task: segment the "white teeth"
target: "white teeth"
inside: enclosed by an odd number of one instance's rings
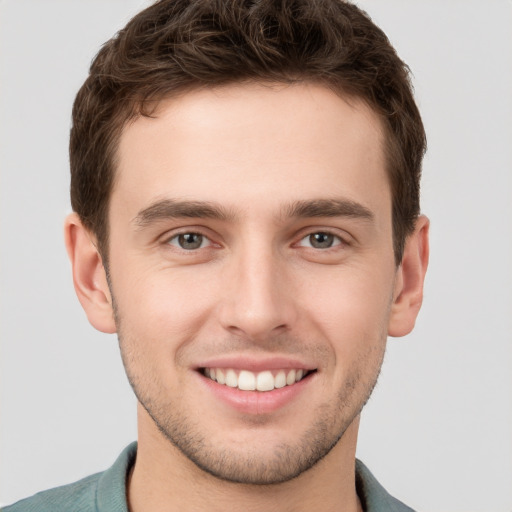
[[[274,377],[270,371],[266,371],[258,373],[257,380],[256,389],[259,391],[270,391],[274,389],[275,385]]]
[[[285,386],[286,386],[286,375],[284,371],[279,371],[275,377],[274,382],[274,383],[275,388],[281,388]]]
[[[214,370],[215,377],[214,381],[215,380],[220,384],[224,384],[226,383],[225,376],[224,372],[220,369],[215,369],[217,370]]]
[[[238,388],[242,390],[250,391],[256,389],[256,379],[255,375],[251,372],[243,370],[240,373],[238,377]],[[258,377],[259,379],[259,374]]]
[[[220,384],[246,391],[269,391],[292,385],[304,378],[307,372],[302,369],[280,370],[274,375],[270,370],[263,371],[256,374],[247,370],[242,370],[237,373],[234,369],[204,368],[204,375]]]
[[[230,370],[227,370],[226,375],[225,384],[230,387],[234,387],[233,388],[238,386],[238,381],[236,373],[232,369],[228,369]]]

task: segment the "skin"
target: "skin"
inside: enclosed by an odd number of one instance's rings
[[[354,462],[360,411],[371,393],[381,367],[387,336],[403,336],[412,329],[421,304],[423,283],[428,257],[428,220],[420,216],[413,234],[407,239],[402,265],[395,267],[391,223],[391,196],[383,154],[383,133],[378,117],[359,100],[346,100],[319,85],[238,84],[193,92],[161,102],[154,118],[140,118],[125,127],[120,141],[117,177],[110,204],[109,283],[93,236],[84,229],[75,213],[66,222],[66,237],[77,293],[92,325],[103,332],[117,332],[127,373],[138,399],[139,445],[136,464],[130,478],[128,496],[131,511],[198,510],[318,510],[360,510],[354,482]],[[270,412],[241,411],[220,399],[197,369],[219,358],[240,365],[280,359],[315,370],[291,399]],[[197,233],[204,238],[197,249],[179,247],[185,233]],[[322,246],[315,245],[320,234],[334,235]]]

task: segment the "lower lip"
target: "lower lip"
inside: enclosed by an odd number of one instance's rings
[[[220,384],[198,373],[201,380],[210,392],[220,400],[239,412],[254,415],[260,415],[274,412],[294,401],[309,385],[315,374],[310,374],[300,381],[288,386],[270,391],[261,392],[257,391],[245,391]]]

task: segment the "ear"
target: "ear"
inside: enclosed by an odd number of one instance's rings
[[[72,213],[66,219],[64,228],[66,249],[72,266],[73,280],[76,293],[89,321],[97,330],[107,333],[112,333],[116,332],[111,296],[102,259],[97,249],[94,236],[84,227],[76,213]]]
[[[388,326],[388,335],[396,337],[404,336],[412,331],[423,300],[423,285],[429,257],[429,220],[423,215],[416,220],[414,232],[406,238],[402,262],[397,270],[391,315]]]

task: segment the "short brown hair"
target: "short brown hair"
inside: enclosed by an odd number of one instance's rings
[[[103,46],[91,64],[89,76],[79,91],[73,107],[73,125],[70,138],[71,202],[86,228],[95,233],[105,265],[108,253],[108,214],[109,200],[115,178],[117,148],[123,126],[137,115],[147,115],[150,102],[198,87],[211,87],[235,82],[254,81],[293,83],[303,81],[321,82],[339,93],[355,96],[366,102],[382,119],[386,139],[385,149],[392,196],[393,241],[396,263],[400,263],[406,236],[412,232],[419,210],[419,184],[422,160],[426,147],[426,138],[421,118],[413,97],[408,68],[399,58],[385,35],[361,9],[343,0],[160,0],[137,15],[119,32]]]

